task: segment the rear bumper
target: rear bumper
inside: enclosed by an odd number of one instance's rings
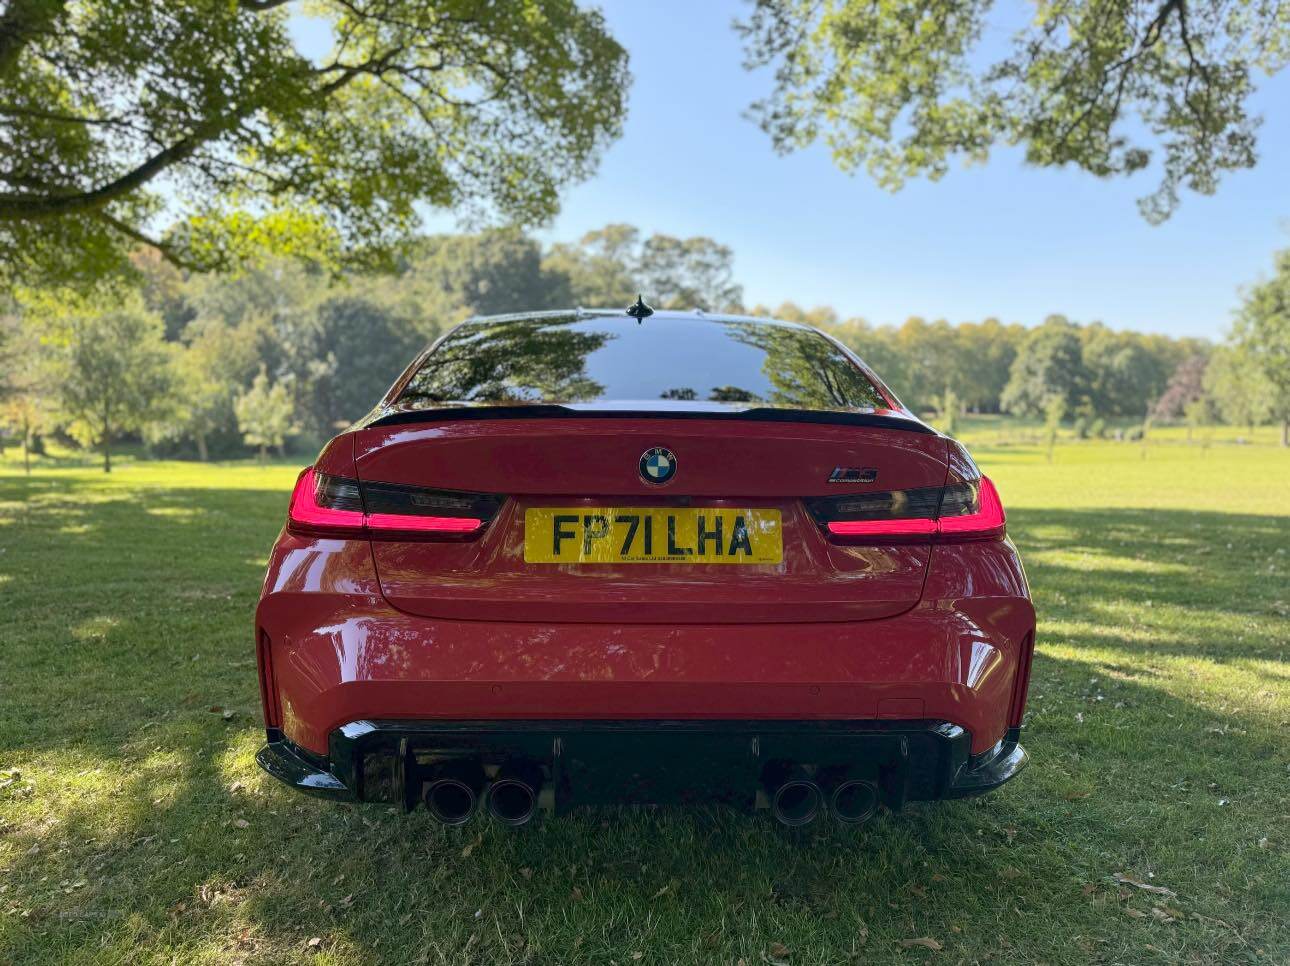
[[[865,621],[721,624],[541,623],[498,620],[484,607],[479,620],[448,620],[408,614],[392,606],[381,594],[367,542],[285,537],[276,545],[256,617],[260,672],[266,725],[318,760],[333,760],[332,737],[356,721],[409,722],[408,727],[446,727],[455,722],[487,722],[491,728],[522,730],[527,722],[548,722],[547,729],[581,727],[580,722],[611,722],[626,728],[642,722],[690,722],[737,728],[749,722],[776,722],[777,727],[886,727],[904,722],[946,722],[966,732],[970,754],[985,754],[1022,720],[1036,617],[1015,551],[1006,540],[934,547],[921,601],[902,614]]]
[[[580,804],[695,802],[716,801],[751,810],[757,806],[768,775],[784,764],[807,764],[822,783],[857,777],[875,782],[886,807],[898,811],[906,801],[968,797],[992,791],[1019,773],[1029,761],[1015,727],[985,753],[971,754],[971,735],[958,725],[934,721],[399,721],[354,721],[331,733],[327,758],[308,752],[272,729],[256,760],[266,772],[300,792],[333,800],[390,802],[414,809],[437,765],[464,757],[491,766],[521,759],[539,764],[551,793],[549,803],[557,813]]]

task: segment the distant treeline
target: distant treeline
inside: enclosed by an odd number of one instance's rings
[[[3,410],[9,433],[37,446],[41,436],[61,432],[105,451],[114,439],[134,434],[162,455],[228,456],[291,447],[307,452],[371,407],[415,353],[450,326],[471,315],[578,306],[624,306],[640,292],[657,307],[749,312],[815,324],[853,348],[915,410],[997,412],[1097,421],[1143,422],[1149,418],[1262,422],[1274,414],[1273,393],[1240,365],[1238,347],[1114,330],[1100,323],[1078,325],[1054,315],[1032,327],[992,319],[958,324],[912,318],[897,327],[841,318],[832,308],[744,307],[730,249],[707,238],[644,237],[631,226],[611,225],[572,244],[543,245],[518,231],[426,237],[411,249],[392,274],[337,276],[305,259],[276,259],[234,276],[187,275],[151,253],[137,255],[138,287],[111,299],[57,297],[28,292],[0,316]]]

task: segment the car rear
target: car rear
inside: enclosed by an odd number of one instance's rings
[[[256,621],[269,743],[259,757],[267,769],[303,790],[345,798],[424,803],[443,821],[464,820],[482,802],[504,821],[525,820],[538,805],[708,800],[770,806],[782,821],[798,825],[831,807],[845,821],[867,817],[878,804],[976,793],[1002,783],[1025,763],[1018,741],[1035,618],[996,492],[962,448],[917,420],[846,349],[810,328],[760,320],[660,313],[647,318],[577,312],[478,320],[456,329],[414,363],[372,414],[332,441],[298,480],[286,526],[273,552]]]

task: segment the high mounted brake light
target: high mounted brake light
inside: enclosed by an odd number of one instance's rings
[[[291,500],[288,527],[293,532],[310,535],[404,539],[465,536],[479,533],[501,506],[502,499],[493,495],[430,490],[398,484],[373,483],[318,473],[310,466],[299,475]]]
[[[1006,532],[1006,517],[994,483],[981,474],[969,455],[956,442],[950,442],[948,479],[945,486],[867,493],[807,500],[807,507],[816,521],[833,538],[846,543],[955,541],[998,538]]]

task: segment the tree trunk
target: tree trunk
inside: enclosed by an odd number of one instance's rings
[[[196,434],[195,439],[198,450],[200,461],[207,462],[209,458],[207,443],[206,438],[204,434]]]
[[[105,473],[110,473],[111,469],[110,444],[105,436],[103,443],[103,469]]]
[[[266,463],[267,454],[267,450],[265,446],[261,444],[258,451],[258,462],[262,464]]]
[[[1282,424],[1281,445],[1284,447],[1290,447],[1290,416],[1283,418]]]
[[[24,429],[23,436],[23,457],[25,474],[30,477],[29,443],[30,433]]]

